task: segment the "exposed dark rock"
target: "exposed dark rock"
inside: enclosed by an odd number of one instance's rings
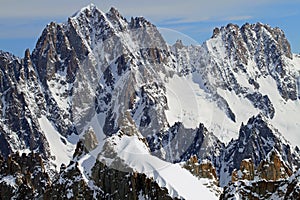
[[[218,184],[218,178],[216,172],[216,170],[210,161],[206,160],[203,160],[200,164],[196,156],[192,156],[183,166],[184,168],[188,170],[195,176],[201,178],[205,178],[212,179],[217,186]]]
[[[299,171],[293,175],[288,179],[283,179],[275,181],[260,180],[252,181],[239,181],[232,183],[225,187],[223,193],[220,197],[220,199],[233,199],[237,198],[246,199],[256,200],[261,199],[282,199],[289,200],[300,199],[299,180]]]
[[[0,52],[0,69],[2,72],[0,76],[0,92],[2,97],[1,106],[1,120],[0,124],[1,134],[0,139],[1,145],[0,149],[3,155],[6,156],[14,150],[20,150],[24,149],[37,150],[44,155],[45,159],[50,155],[49,146],[44,134],[40,128],[37,118],[45,108],[44,97],[41,89],[39,86],[38,76],[35,72],[28,54],[30,50],[26,50],[25,60],[19,59],[7,53]],[[27,88],[27,90],[23,90],[22,88]],[[29,102],[35,102],[33,105]]]
[[[238,139],[230,142],[224,151],[223,157],[221,158],[224,162],[220,172],[223,176],[227,173],[231,174],[234,169],[240,169],[241,164],[244,159],[251,159],[251,161],[254,165],[255,169],[266,158],[271,151],[275,151],[279,152],[287,168],[291,169],[299,167],[300,160],[297,152],[291,148],[289,144],[281,135],[278,131],[268,123],[267,119],[262,116],[263,115],[259,115],[249,119],[247,125],[243,125],[241,126]],[[229,180],[225,181],[224,176],[219,179],[221,180],[220,185],[226,185]],[[286,172],[289,174],[291,172]]]
[[[111,199],[139,199],[139,197],[142,197],[150,199],[159,199],[157,200],[173,199],[169,195],[167,190],[164,188],[160,188],[153,180],[148,178],[143,174],[132,172],[125,172],[116,170],[107,166],[101,162],[97,160],[95,165],[92,170],[93,172],[92,176],[94,181],[97,186],[103,190],[103,194],[100,198]]]
[[[238,181],[239,180],[254,180],[255,173],[254,169],[254,165],[251,159],[246,159],[242,160],[239,170],[236,170],[236,169],[232,172],[232,176],[231,181],[234,182]]]
[[[292,170],[288,167],[286,165],[282,159],[278,151],[274,150],[270,152],[269,153],[266,159],[262,160],[258,167],[257,168],[257,172],[260,179],[277,181],[277,180],[281,179],[285,179],[289,178],[292,174]]]
[[[221,154],[225,146],[214,134],[209,132],[203,124],[200,124],[197,129],[189,129],[184,127],[182,123],[178,122],[173,125],[168,131],[152,135],[147,137],[147,141],[151,150],[152,154],[156,155],[168,161],[173,162],[177,162],[188,161],[192,156],[196,156],[199,160],[199,162],[206,159],[212,162],[215,167],[219,169],[220,165],[219,157]]]
[[[95,196],[101,194],[101,189],[97,190],[97,188],[93,188],[94,190],[91,189],[85,181],[82,174],[78,167],[78,163],[73,163],[68,166],[65,170],[61,171],[57,179],[53,182],[51,186],[47,188],[47,189],[44,195],[43,193],[43,198],[46,199],[95,199],[94,194],[95,192]]]
[[[250,94],[247,94],[245,97],[251,101],[252,102],[253,102],[254,107],[258,108],[262,111],[264,115],[269,117],[271,120],[274,116],[275,112],[275,110],[268,96],[266,95],[262,96],[262,94],[260,93],[255,92]]]
[[[88,152],[91,151],[97,147],[98,143],[97,137],[93,129],[93,128],[90,127],[88,130],[86,130],[84,134],[82,139],[81,139],[83,142],[85,147]]]
[[[0,186],[1,190],[0,197],[2,199],[9,199],[13,198],[18,199],[32,199],[37,198],[43,195],[47,189],[51,184],[50,178],[48,174],[45,170],[44,163],[45,162],[39,154],[33,153],[26,154],[24,153],[20,156],[18,152],[14,154],[10,154],[5,160],[3,157],[0,160],[0,180],[1,178]]]

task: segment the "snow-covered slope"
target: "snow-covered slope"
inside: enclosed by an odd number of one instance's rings
[[[57,168],[61,166],[61,164],[68,163],[72,158],[73,152],[75,149],[75,145],[66,140],[66,138],[58,133],[53,126],[44,115],[39,120],[39,124],[40,124],[42,131],[43,129],[47,140],[49,144],[51,155],[55,156],[54,162]]]
[[[204,181],[200,180],[192,175],[190,172],[183,168],[178,164],[173,164],[162,160],[154,156],[150,155],[149,150],[143,141],[136,136],[129,136],[123,135],[121,137],[117,135],[110,138],[108,142],[113,146],[117,154],[117,157],[113,159],[119,158],[123,160],[125,164],[137,172],[146,174],[149,177],[153,178],[157,182],[159,186],[164,187],[168,189],[169,193],[172,197],[178,197],[186,199],[198,199],[200,196],[204,198],[211,199],[217,199],[216,195],[203,185]],[[101,157],[98,159],[105,159],[105,157]],[[194,188],[198,188],[195,192]],[[181,176],[176,176],[175,174],[179,175]]]
[[[299,56],[293,55],[290,51],[289,43],[280,29],[258,23],[252,25],[246,24],[241,27],[236,25],[230,24],[220,29],[215,28],[213,37],[207,41],[201,46],[195,46],[185,47],[177,43],[171,48],[178,60],[179,73],[183,75],[178,83],[183,80],[191,87],[188,90],[194,91],[194,97],[189,97],[189,101],[181,100],[180,107],[189,107],[192,100],[197,101],[197,107],[190,112],[191,121],[201,112],[199,106],[209,107],[212,111],[207,114],[205,113],[206,126],[218,136],[226,142],[237,135],[240,124],[260,112],[272,120],[272,124],[276,127],[295,145],[299,145],[300,141],[298,135],[299,124],[296,117],[292,117],[299,113],[298,85],[297,85],[299,73]],[[206,103],[211,102],[219,107],[219,109],[213,108]],[[198,96],[206,97],[205,103],[200,100]],[[192,125],[185,122],[186,126]],[[193,87],[197,83],[199,87]],[[176,90],[176,85],[172,91]],[[198,125],[194,123],[194,128]],[[218,111],[222,110],[223,114]],[[289,112],[290,117],[287,116]]]

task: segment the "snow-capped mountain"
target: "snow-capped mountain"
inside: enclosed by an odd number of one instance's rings
[[[173,45],[168,45],[155,26],[142,17],[126,19],[113,7],[106,14],[92,4],[79,10],[64,23],[50,23],[43,31],[33,51],[26,50],[24,58],[19,58],[9,53],[0,51],[0,91],[1,95],[0,114],[0,172],[1,198],[47,198],[144,199],[196,199],[200,196],[210,199],[229,198],[233,193],[242,194],[246,189],[243,183],[254,190],[263,178],[268,185],[270,181],[279,181],[274,189],[281,198],[281,188],[290,188],[294,196],[300,193],[292,184],[299,184],[298,172],[300,164],[298,124],[300,91],[299,87],[300,57],[291,53],[290,46],[282,30],[262,24],[246,24],[241,27],[232,24],[213,30],[213,36],[200,46],[184,46],[180,40]],[[281,170],[284,175],[269,179],[269,175],[263,176],[275,160],[278,164],[273,168],[274,173]],[[39,179],[34,178],[36,173]]]

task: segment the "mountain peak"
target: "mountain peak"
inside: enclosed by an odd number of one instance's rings
[[[125,20],[123,16],[120,13],[115,7],[111,7],[109,11],[106,13],[105,13],[99,9],[96,5],[92,4],[90,4],[82,8],[73,15],[72,14],[71,18],[77,18],[81,16],[85,16],[89,18],[89,17],[96,16],[100,13],[100,15],[104,15],[111,18],[118,19],[118,18],[121,19]]]
[[[93,12],[97,11],[101,13],[103,12],[97,8],[97,6],[91,3],[91,4],[88,5],[82,8],[70,17],[73,18],[77,18],[82,15],[84,15],[89,16],[94,14],[91,13],[95,13]]]
[[[109,14],[116,16],[122,17],[120,13],[115,7],[111,7],[108,13]]]
[[[8,52],[7,52],[0,50],[0,61],[1,59],[12,60],[16,59],[16,55],[15,57],[12,53]]]
[[[77,13],[78,13],[86,11],[91,11],[97,9],[98,9],[97,6],[92,3],[80,9]]]
[[[91,3],[85,7],[83,7],[90,10],[97,9],[97,6],[92,3]]]
[[[109,11],[106,14],[106,15],[112,22],[113,23],[117,24],[118,27],[120,27],[120,26],[124,28],[128,22],[127,21],[117,9],[113,7],[111,7]]]
[[[139,17],[131,18],[130,24],[132,28],[138,28],[151,27],[155,27],[155,25],[154,25],[143,17],[141,16]]]

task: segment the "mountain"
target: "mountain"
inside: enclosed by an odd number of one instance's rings
[[[92,4],[77,12],[64,23],[50,23],[43,31],[33,51],[26,50],[24,58],[19,58],[9,53],[0,51],[0,91],[1,95],[0,114],[0,174],[1,198],[67,199],[71,198],[108,199],[197,199],[201,196],[210,199],[240,198],[235,193],[241,196],[247,192],[249,199],[257,196],[270,199],[274,197],[256,188],[270,185],[275,197],[292,199],[298,195],[300,157],[298,132],[300,125],[297,120],[300,112],[299,101],[299,87],[300,56],[291,53],[290,46],[282,30],[259,23],[240,26],[232,24],[214,29],[212,37],[201,45],[184,46],[180,40],[173,45],[167,44],[155,25],[141,17],[126,19],[113,7],[106,14]]]

